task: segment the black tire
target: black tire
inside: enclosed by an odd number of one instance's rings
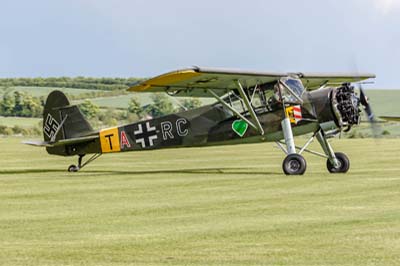
[[[283,170],[286,175],[302,175],[305,173],[306,169],[306,162],[303,156],[302,156],[298,154],[291,154],[287,156],[283,162],[282,166]]]
[[[79,168],[75,165],[70,165],[68,168],[68,172],[78,172],[79,170]]]
[[[340,164],[338,168],[335,168],[332,164],[328,158],[327,163],[327,168],[330,173],[347,173],[350,167],[350,163],[349,159],[344,153],[338,152],[334,154],[335,155]]]

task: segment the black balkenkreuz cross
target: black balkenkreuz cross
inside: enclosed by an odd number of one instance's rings
[[[44,129],[44,133],[50,138],[52,138],[57,131],[59,124],[49,113],[45,121],[43,131]]]
[[[154,141],[158,138],[155,126],[151,126],[149,121],[144,123],[140,124],[137,125],[138,128],[134,132],[136,143],[140,143],[142,147],[142,148],[154,146]]]

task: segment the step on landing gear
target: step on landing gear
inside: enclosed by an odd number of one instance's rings
[[[80,155],[79,154],[78,162],[78,166],[77,166],[73,164],[68,167],[68,172],[77,172],[85,166],[89,164],[91,162],[95,160],[101,156],[101,153],[97,154],[95,154],[90,157],[86,162],[82,163],[82,160],[85,155],[86,154]]]

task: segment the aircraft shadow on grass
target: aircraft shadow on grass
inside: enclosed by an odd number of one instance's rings
[[[279,172],[263,171],[255,171],[251,168],[192,168],[188,169],[167,169],[163,170],[127,171],[103,170],[88,170],[84,172],[85,175],[96,174],[96,175],[101,174],[126,175],[132,175],[155,174],[205,174],[228,175],[250,175],[248,174],[270,175],[279,174]],[[0,170],[0,175],[11,174],[18,174],[41,173],[65,173],[65,170],[55,169],[14,169],[12,170]]]
[[[39,173],[53,173],[60,172],[58,173],[65,172],[65,171],[57,169],[12,169],[8,170],[0,170],[0,175],[13,174],[22,174]]]

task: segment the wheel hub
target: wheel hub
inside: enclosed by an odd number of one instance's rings
[[[306,169],[306,162],[304,158],[299,154],[289,154],[285,159],[283,162],[283,169],[285,174],[288,175],[303,175]]]
[[[291,170],[296,171],[298,171],[300,168],[300,163],[296,160],[291,160],[289,163],[289,165],[291,169]]]
[[[338,169],[341,169],[342,167],[342,162],[341,161],[337,159],[337,166],[334,168]]]

